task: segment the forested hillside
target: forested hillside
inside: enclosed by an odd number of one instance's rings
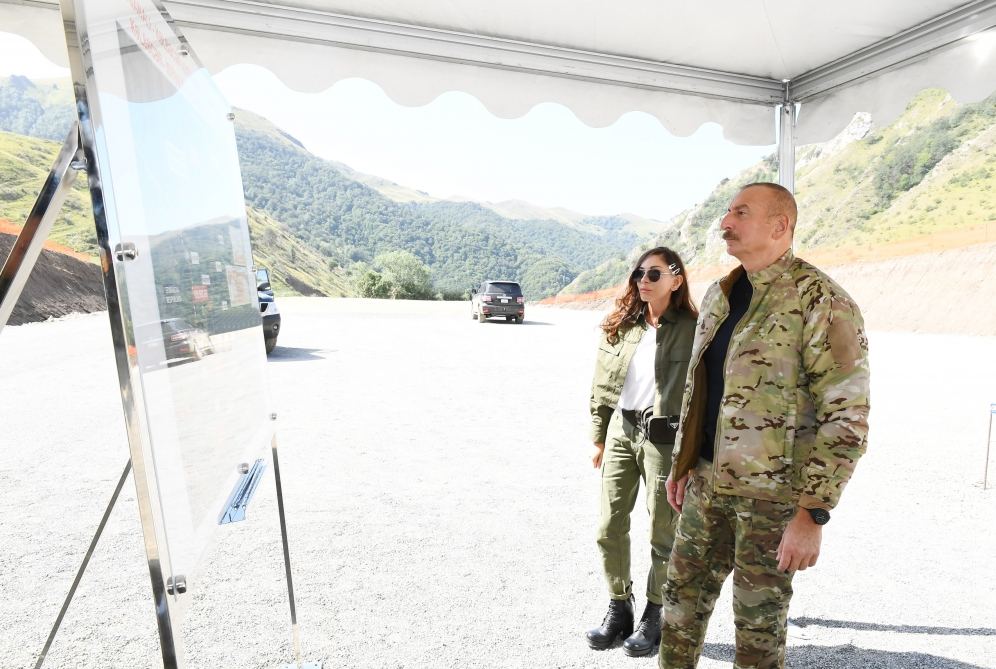
[[[71,95],[65,82],[40,82],[36,84],[25,78],[16,76],[0,81],[0,220],[23,224],[54,161],[71,124],[73,107]],[[247,210],[250,232],[254,240],[254,259],[257,265],[270,267],[275,289],[284,294],[343,296],[352,295],[355,291],[345,271],[329,266],[328,260],[289,233],[284,225],[250,206]],[[85,178],[78,178],[61,209],[50,236],[52,240],[96,260],[97,243]]]
[[[657,222],[631,217],[582,217],[578,220],[508,218],[478,203],[440,201],[429,198],[402,197],[419,201],[395,201],[379,191],[394,192],[405,189],[373,176],[357,174],[346,166],[311,155],[297,140],[251,112],[239,110],[236,115],[236,133],[257,263],[271,265],[277,289],[302,294],[340,295],[361,292],[371,276],[386,272],[380,261],[393,252],[408,252],[427,268],[431,288],[418,294],[461,296],[487,277],[520,280],[530,300],[556,293],[581,272],[612,258],[623,258],[642,238],[657,231]],[[20,76],[0,80],[0,139],[0,166],[4,178],[0,188],[0,217],[23,221],[70,125],[73,98],[66,83],[34,83]],[[89,202],[81,181],[53,233],[59,241],[81,252],[95,254],[96,242],[89,213]]]
[[[71,86],[65,80],[43,80],[34,82],[24,77],[15,75],[7,78],[0,78],[0,130],[28,136],[40,138],[64,140],[74,117],[74,100]]]
[[[858,114],[846,130],[829,142],[800,147],[797,152],[796,194],[800,209],[795,245],[797,253],[832,265],[963,246],[996,239],[996,95],[976,104],[958,105],[945,91],[926,90],[912,100],[903,114],[888,126],[872,131],[868,115]],[[677,248],[693,268],[709,268],[732,263],[719,236],[718,222],[735,192],[745,183],[778,178],[774,156],[729,179],[724,179],[702,203],[674,217],[664,232],[642,246],[660,242]],[[615,260],[579,275],[564,293],[582,293],[618,285],[625,278],[629,263]]]
[[[236,125],[247,202],[285,224],[298,237],[337,266],[348,267],[357,263],[369,263],[382,253],[398,250],[411,252],[430,269],[435,288],[441,292],[462,293],[486,278],[520,279],[528,296],[533,298],[555,293],[581,271],[595,266],[605,259],[630,250],[638,241],[636,234],[623,230],[625,221],[610,218],[590,219],[587,231],[550,220],[510,220],[474,202],[396,202],[373,188],[350,178],[333,164],[310,154],[290,138],[277,134],[247,112],[238,112],[247,122]]]
[[[285,294],[348,296],[355,292],[345,272],[331,267],[326,259],[289,233],[286,228],[262,212],[250,207],[247,213],[252,238],[261,242],[254,244],[254,258],[257,265],[275,268],[272,273],[276,289]],[[23,225],[62,143],[0,131],[0,219]],[[85,179],[78,178],[60,211],[50,236],[51,240],[91,258],[95,263],[98,251],[96,236]]]

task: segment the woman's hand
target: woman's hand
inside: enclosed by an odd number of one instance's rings
[[[604,451],[604,442],[594,443],[591,458],[593,468],[597,469],[601,467]]]

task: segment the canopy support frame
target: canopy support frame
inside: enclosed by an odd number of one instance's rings
[[[183,28],[216,29],[234,33],[291,40],[433,60],[645,89],[678,92],[759,104],[777,104],[782,98],[782,83],[775,79],[536,43],[360,17],[239,0],[170,0],[170,11],[176,23]]]
[[[800,102],[828,94],[842,87],[851,85],[922,58],[931,53],[953,46],[964,39],[996,27],[996,0],[978,0],[929,20],[833,61],[795,77],[789,83],[789,99]]]
[[[775,109],[778,116],[778,183],[794,194],[795,172],[795,130],[797,118],[797,105],[789,98],[788,86],[786,82],[786,100]]]

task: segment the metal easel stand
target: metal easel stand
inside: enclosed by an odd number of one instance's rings
[[[983,491],[987,490],[988,486],[988,478],[990,458],[990,447],[992,443],[993,433],[992,435],[993,416],[996,415],[996,403],[991,403],[990,407],[989,426],[987,432],[987,437],[986,454],[984,475],[983,482]]]
[[[0,332],[6,324],[36,262],[55,220],[79,170],[85,169],[85,160],[82,155],[78,121],[74,121],[68,135],[37,199],[0,272]]]
[[[38,657],[33,669],[40,669],[44,662],[71,602],[75,595],[76,591],[114,507],[125,482],[131,470],[131,462],[129,458],[120,477],[110,500],[87,550],[83,560],[45,643],[43,648]]]
[[[56,218],[75,180],[77,173],[86,169],[78,119],[73,124],[39,195],[0,272],[0,332],[6,324],[35,265]],[[289,547],[276,442],[275,436],[271,442],[283,552],[291,616],[292,638],[295,664],[285,665],[285,669],[321,669],[321,663],[302,663],[289,551]],[[73,582],[35,665],[35,669],[41,669],[118,498],[133,464],[130,458],[126,464]],[[164,664],[169,664],[164,654]],[[177,658],[169,657],[174,663]]]
[[[40,193],[0,272],[0,331],[5,326],[39,257],[44,243],[79,170],[85,170],[85,160],[82,153],[78,121],[74,121],[72,126]],[[131,469],[131,459],[126,464],[51,630],[35,664],[35,669],[40,669],[44,662],[87,567]]]

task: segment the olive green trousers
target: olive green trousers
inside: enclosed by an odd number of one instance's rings
[[[676,514],[667,502],[665,484],[671,465],[671,445],[655,445],[645,440],[633,424],[623,418],[618,409],[613,415],[608,428],[602,466],[600,520],[597,533],[597,542],[611,599],[627,599],[631,593],[631,565],[630,516],[635,507],[641,480],[646,484],[646,504],[650,519],[650,532],[651,566],[647,581],[647,599],[656,604],[661,604],[669,557],[674,538]]]

